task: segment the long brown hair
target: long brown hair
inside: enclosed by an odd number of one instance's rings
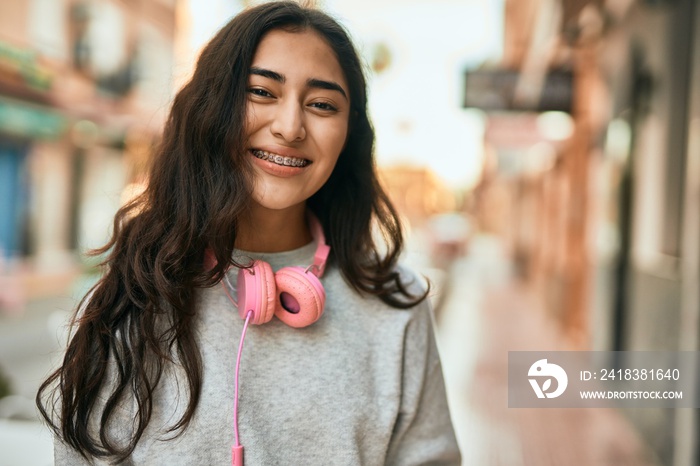
[[[332,251],[331,261],[335,263],[350,286],[360,293],[374,295],[394,308],[409,308],[423,300],[427,294],[411,295],[394,268],[404,244],[398,215],[378,181],[373,159],[374,133],[366,109],[366,84],[361,63],[346,30],[324,13],[289,2],[272,2],[244,11],[222,28],[202,51],[192,78],[175,97],[145,192],[116,213],[111,240],[95,254],[107,254],[104,276],[81,302],[63,363],[41,386],[36,399],[41,414],[63,440],[86,457],[113,457],[118,461],[130,456],[151,418],[153,395],[166,364],[176,360],[186,371],[189,402],[183,416],[168,430],[177,434],[191,421],[200,397],[203,368],[194,329],[196,289],[216,285],[229,265],[242,267],[231,259],[238,226],[250,203],[252,171],[245,153],[245,114],[249,69],[258,43],[268,31],[281,28],[289,31],[314,30],[320,34],[334,50],[348,82],[351,106],[349,139],[328,182],[307,203],[322,223]],[[124,445],[109,437],[106,427],[121,403],[132,396],[138,406],[132,438]],[[210,247],[219,263],[212,269],[203,268],[204,249]],[[89,431],[89,420],[96,416],[100,426],[99,434]],[[375,236],[382,240],[381,250],[375,242]],[[116,370],[108,373],[108,361]]]

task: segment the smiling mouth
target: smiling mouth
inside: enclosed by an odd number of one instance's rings
[[[304,167],[310,164],[312,162],[305,159],[293,157],[285,156],[261,150],[251,149],[251,153],[257,158],[263,160],[279,165],[283,166],[298,167]]]

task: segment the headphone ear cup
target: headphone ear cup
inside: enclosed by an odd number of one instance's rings
[[[323,286],[317,276],[311,273],[307,273],[304,267],[295,266],[283,268],[276,272],[275,277],[277,292],[275,315],[287,325],[297,328],[308,326],[317,321],[323,313],[326,295]]]
[[[240,268],[237,279],[238,301],[238,308],[240,317],[245,319],[249,311],[253,310],[253,315],[250,322],[256,325],[263,324],[270,321],[274,315],[277,298],[277,294],[275,280],[275,276],[270,265],[263,261],[257,261],[249,268]]]

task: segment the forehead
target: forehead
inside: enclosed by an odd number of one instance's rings
[[[263,36],[257,47],[253,60],[252,66],[264,68],[284,74],[288,78],[296,77],[326,79],[335,81],[347,88],[345,77],[342,69],[334,51],[325,39],[317,32],[311,29],[307,29],[293,32],[280,29],[274,29]]]

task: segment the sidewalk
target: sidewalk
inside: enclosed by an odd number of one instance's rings
[[[57,364],[61,356],[67,330],[65,326],[75,302],[71,297],[59,297],[35,299],[28,302],[22,309],[21,313],[9,314],[0,313],[0,366],[3,372],[11,381],[13,395],[0,399],[0,466],[48,466],[53,464],[53,445],[52,436],[48,428],[38,421],[38,413],[35,408],[34,397],[41,382]]]
[[[472,243],[470,255],[454,264],[445,287],[446,294],[443,305],[439,310],[437,329],[449,399],[458,440],[462,450],[464,465],[495,466],[640,466],[657,465],[630,423],[617,410],[608,409],[509,409],[507,397],[507,352],[515,350],[572,350],[539,305],[534,293],[513,279],[507,261],[496,239],[481,236]]]

